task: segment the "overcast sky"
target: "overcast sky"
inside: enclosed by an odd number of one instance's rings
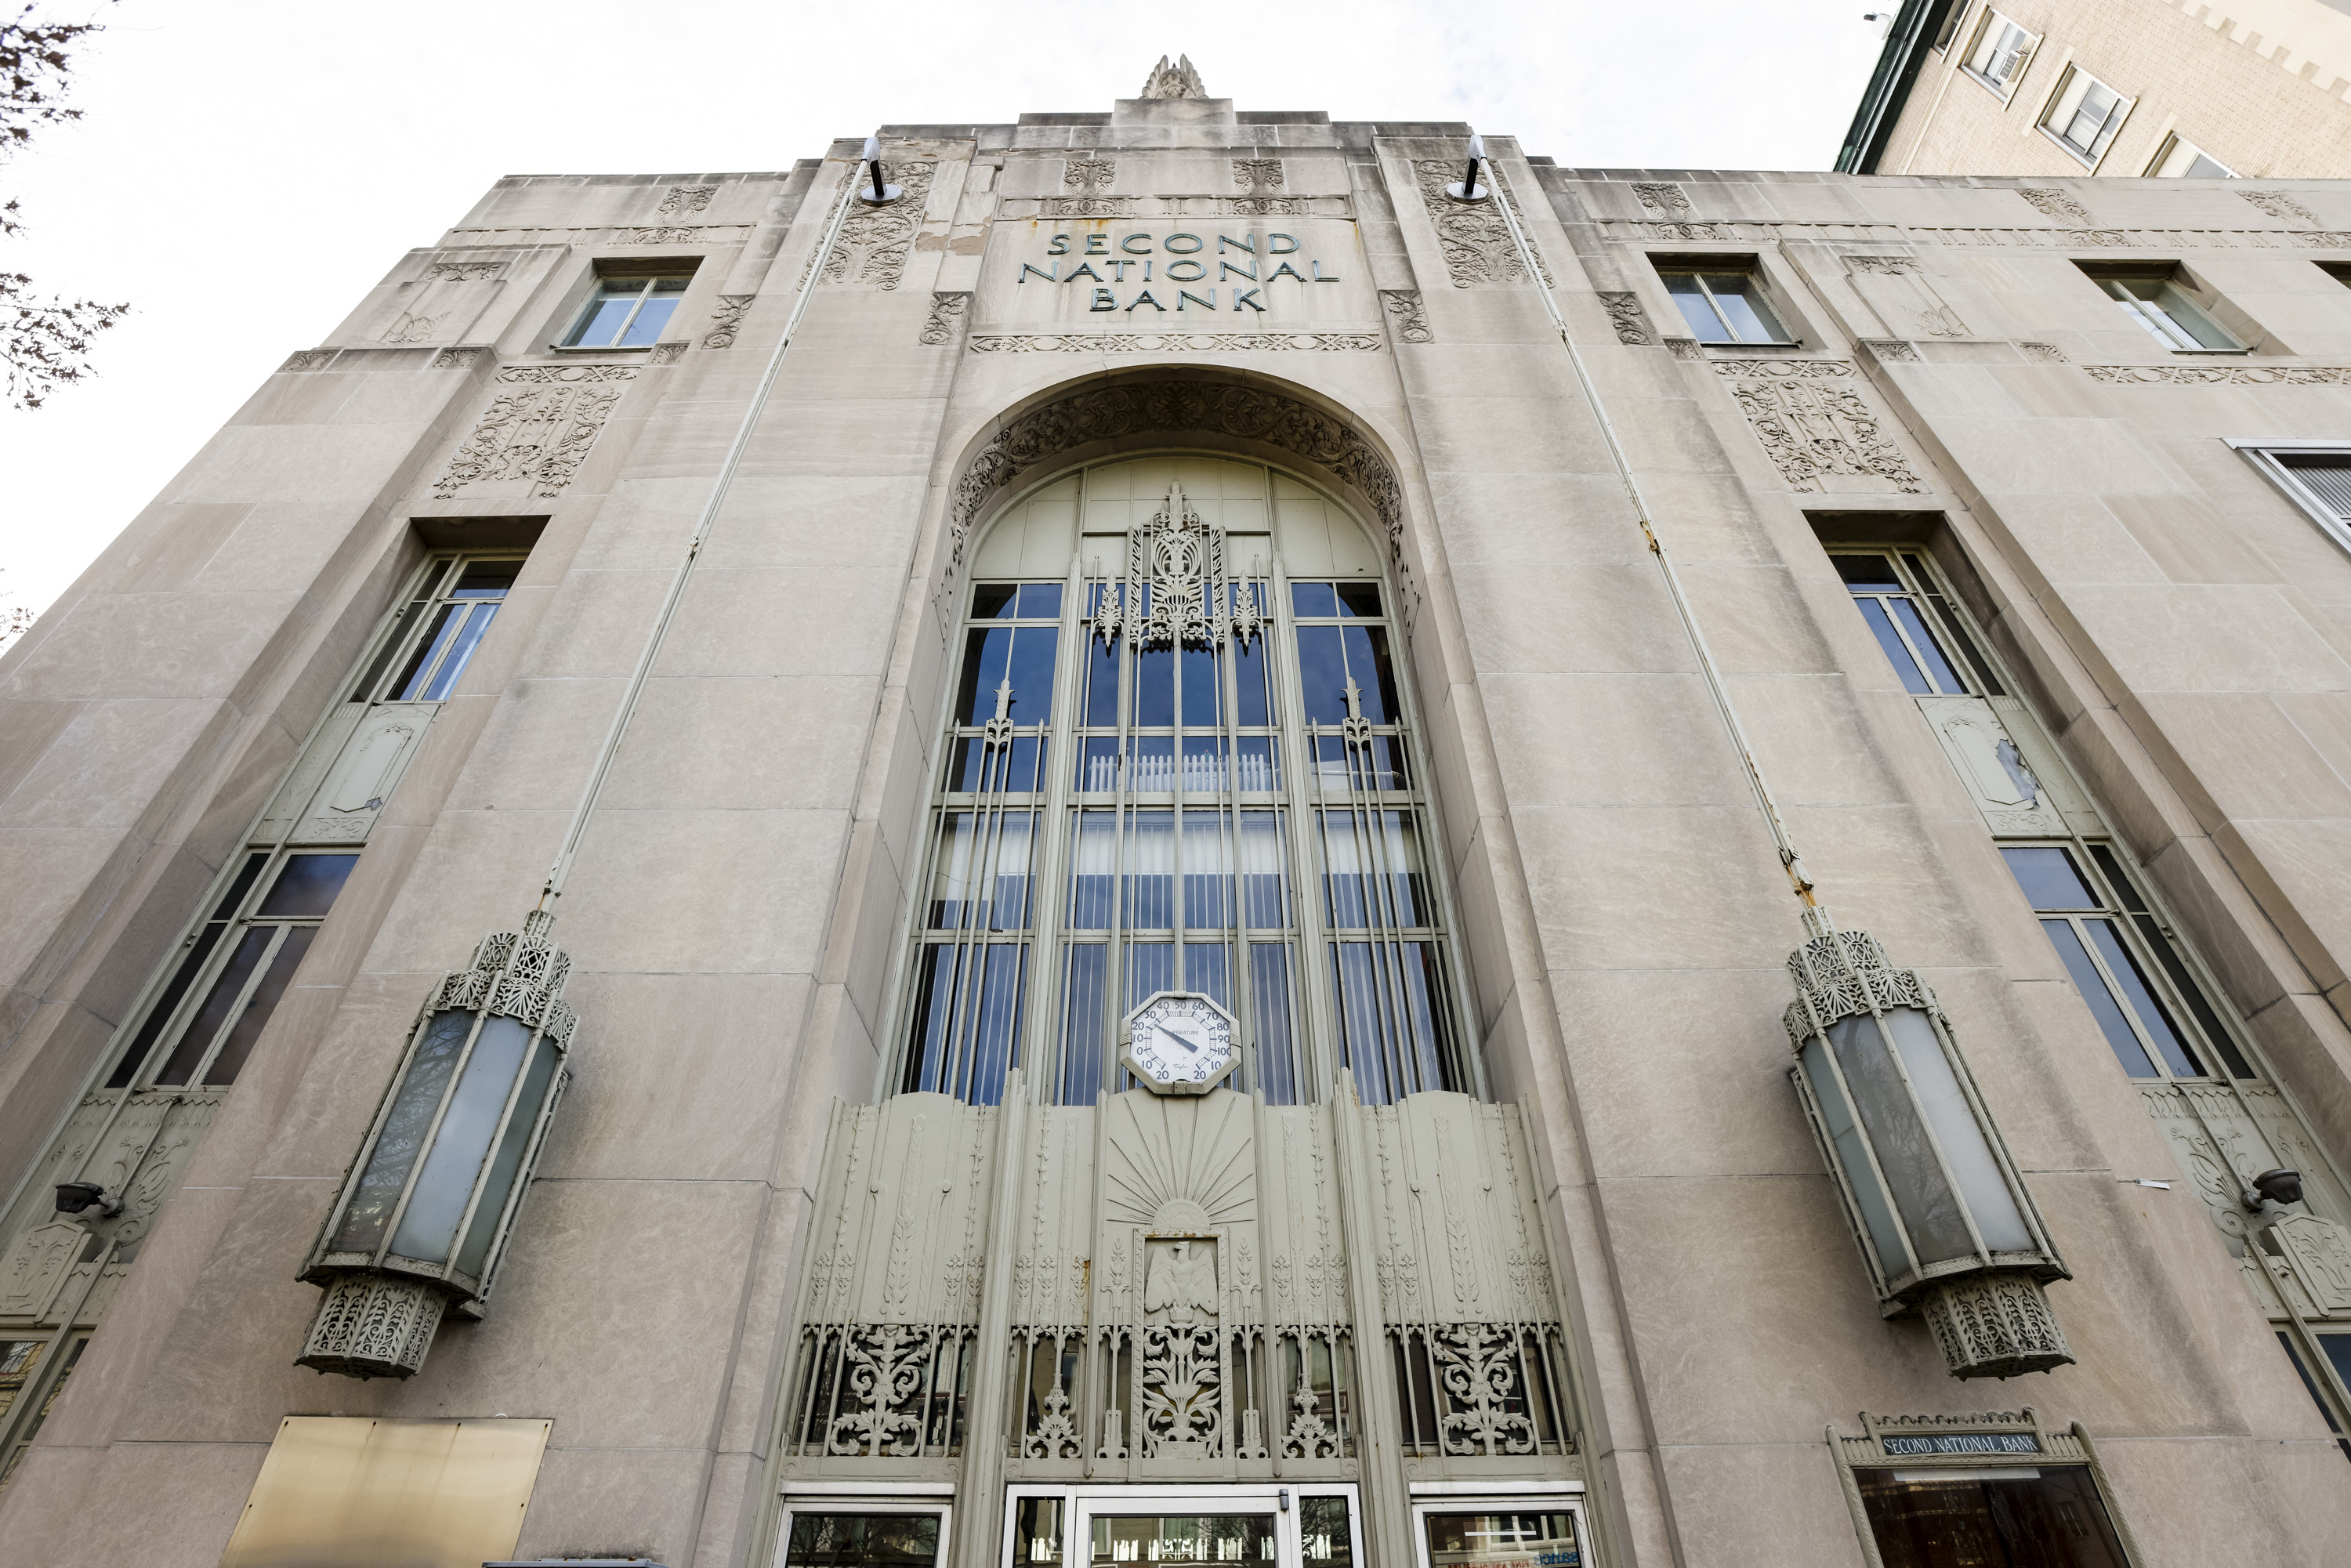
[[[71,99],[86,115],[0,167],[0,201],[16,197],[28,235],[0,245],[0,266],[56,291],[133,304],[133,314],[98,341],[98,379],[60,392],[38,412],[0,412],[0,595],[38,608],[55,598],[292,350],[317,343],[407,249],[431,242],[506,173],[777,170],[883,121],[1001,121],[1031,110],[1102,110],[1135,91],[1160,54],[1189,53],[1210,91],[1247,109],[1327,110],[1334,119],[1462,119],[1569,165],[1815,169],[1830,164],[1881,44],[1872,0],[1799,0],[1779,5],[1513,0],[1485,5],[1395,0],[1177,6],[900,0],[889,5],[616,0],[58,0],[44,16],[107,25],[79,57]]]

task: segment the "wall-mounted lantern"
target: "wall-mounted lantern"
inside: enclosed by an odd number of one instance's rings
[[[562,1062],[578,1019],[559,998],[570,961],[548,936],[552,918],[542,910],[527,917],[524,933],[496,932],[479,944],[469,970],[448,973],[422,1009],[400,1067],[301,1278],[327,1291],[298,1364],[360,1378],[408,1376],[420,1369],[444,1310],[481,1316],[501,1253],[568,1073]]]
[[[1797,1057],[1791,1072],[1845,1206],[1886,1317],[1916,1311],[1928,1322],[1955,1377],[2009,1376],[2074,1362],[2042,1287],[2050,1280],[2070,1278],[1985,1106],[1938,1004],[1916,971],[1891,967],[1880,945],[1865,932],[1834,930],[1819,910],[1805,913],[1809,938],[1787,960],[1798,992],[1783,1020]]]

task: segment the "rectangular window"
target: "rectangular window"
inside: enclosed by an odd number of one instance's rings
[[[2247,346],[2212,319],[2179,285],[2175,269],[2165,267],[2129,267],[2080,264],[2082,271],[2115,302],[2118,309],[2166,350],[2175,352],[2244,352]]]
[[[2256,441],[2231,440],[2229,444],[2239,451],[2292,501],[2339,545],[2351,550],[2351,444],[2298,441],[2273,444]]]
[[[354,703],[440,702],[452,694],[517,580],[523,563],[520,559],[460,558],[443,561],[426,574],[414,600],[400,612],[400,626],[350,690],[348,700]]]
[[[2003,1564],[2017,1568],[2127,1568],[2128,1563],[2088,1467],[2074,1465],[1937,1469],[1859,1469],[1855,1473],[1866,1519],[1885,1568],[1957,1568],[1963,1564]]]
[[[842,1511],[795,1508],[788,1515],[782,1568],[937,1568],[943,1539],[942,1518],[938,1512]],[[1058,1561],[1058,1555],[1036,1561]]]
[[[1996,11],[1985,11],[1978,25],[1975,38],[1965,63],[1965,68],[1985,85],[2005,95],[2029,62],[2037,37]]]
[[[2041,122],[2041,128],[2075,158],[2093,168],[2101,161],[2135,102],[2078,68],[2069,66]]]
[[[2148,177],[2179,178],[2236,178],[2235,172],[2195,145],[2174,135],[2168,135],[2146,172]]]
[[[1962,629],[1945,595],[1914,564],[1890,553],[1840,553],[1832,558],[1865,621],[1908,691],[1914,695],[1968,695],[1993,696],[2004,695],[1987,661]]]
[[[1731,264],[1719,269],[1659,266],[1658,273],[1693,334],[1702,343],[1789,344],[1792,341],[1766,298],[1762,284],[1750,265]]]
[[[1423,1515],[1427,1568],[1579,1568],[1583,1560],[1575,1513],[1563,1507],[1531,1502],[1516,1509],[1496,1508],[1460,1511],[1428,1511]]]
[[[651,276],[604,276],[559,346],[563,348],[615,349],[649,347],[656,341],[676,308],[691,279],[691,271]]]
[[[1937,52],[1946,51],[1959,30],[1961,23],[1968,14],[1968,0],[1946,0],[1947,9],[1936,37],[1933,47]]]

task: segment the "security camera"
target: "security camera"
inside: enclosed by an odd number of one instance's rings
[[[2247,1195],[2249,1208],[2258,1209],[2262,1200],[2283,1206],[2291,1205],[2301,1201],[2304,1196],[2302,1178],[2298,1170],[2279,1168],[2267,1171],[2252,1178],[2252,1190]]]
[[[56,1188],[56,1207],[58,1212],[69,1215],[82,1215],[94,1207],[99,1210],[99,1218],[111,1218],[120,1212],[122,1206],[120,1200],[111,1197],[99,1184],[84,1181],[58,1183]]]

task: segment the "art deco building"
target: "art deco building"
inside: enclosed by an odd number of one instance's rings
[[[1575,171],[1447,124],[1237,110],[1178,64],[1110,110],[883,129],[777,172],[512,177],[389,272],[324,344],[299,349],[1,664],[0,1563],[443,1565],[590,1559],[753,1568],[1518,1568],[2336,1563],[2351,1532],[2351,189],[2331,183]]]
[[[1886,30],[1885,48],[1834,164],[1839,171],[1867,173],[2224,178],[2344,178],[2351,168],[2351,10],[2327,0],[1905,0]]]

